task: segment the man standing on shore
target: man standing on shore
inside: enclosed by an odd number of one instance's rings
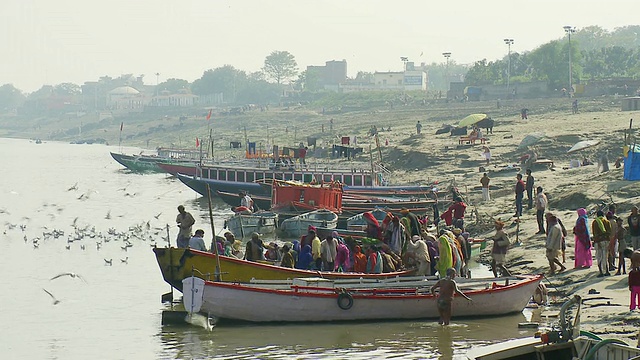
[[[539,230],[536,234],[545,234],[544,223],[544,216],[547,204],[547,198],[543,191],[543,188],[539,186],[536,190],[537,192],[536,198],[535,200],[536,216]]]
[[[559,225],[558,220],[554,215],[548,216],[548,227],[546,243],[546,256],[548,260],[550,267],[550,275],[554,275],[556,271],[556,264],[560,266],[560,272],[566,270],[566,268],[558,259],[559,254],[560,256],[562,245],[562,239],[563,235],[561,226]]]
[[[515,186],[515,194],[516,212],[514,216],[517,217],[521,217],[522,215],[522,210],[523,200],[525,188],[525,184],[522,179],[522,174],[518,173],[520,174],[517,174],[517,182]]]
[[[593,221],[591,225],[592,229],[592,234],[594,245],[596,249],[596,258],[598,263],[599,273],[598,277],[610,276],[607,257],[609,241],[611,232],[611,223],[606,219],[602,210],[597,210],[597,216]]]
[[[526,172],[527,176],[526,181],[526,188],[528,203],[528,209],[532,209],[533,207],[533,197],[534,181],[535,181],[533,176],[532,175],[531,169],[527,169]]]
[[[421,125],[420,120],[418,120],[416,126],[417,135],[420,135],[421,134],[422,124]]]
[[[489,189],[490,179],[487,174],[488,173],[484,173],[483,177],[479,180],[482,186],[482,197],[483,201],[489,201],[490,199]]]
[[[631,209],[631,213],[627,220],[629,228],[629,232],[631,239],[631,244],[634,251],[640,249],[640,215],[638,212],[638,207],[634,205]]]

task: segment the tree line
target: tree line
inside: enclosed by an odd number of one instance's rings
[[[617,28],[611,32],[605,30],[597,26],[592,26],[581,29],[571,34],[571,41],[566,37],[562,39],[550,41],[533,50],[520,53],[516,52],[495,61],[479,60],[469,67],[464,81],[470,85],[499,84],[506,83],[509,75],[511,83],[534,81],[546,81],[550,89],[557,89],[569,86],[569,57],[571,57],[571,67],[573,82],[578,83],[585,81],[615,78],[637,78],[640,73],[640,26],[634,25]],[[511,63],[510,73],[508,67]]]
[[[640,25],[618,27],[612,31],[605,30],[598,26],[585,27],[572,34],[570,45],[566,36],[560,39],[550,41],[531,51],[515,52],[495,61],[479,60],[468,66],[456,64],[453,60],[446,65],[435,62],[427,66],[431,89],[447,89],[449,81],[456,77],[464,78],[466,85],[506,84],[507,76],[511,82],[546,81],[552,90],[568,86],[569,60],[571,55],[572,75],[575,84],[583,81],[625,77],[636,78],[640,73]],[[183,88],[196,95],[223,94],[225,102],[241,104],[251,103],[262,104],[279,102],[284,90],[282,85],[286,83],[294,89],[308,93],[317,93],[323,89],[318,85],[317,74],[298,70],[295,57],[287,51],[274,51],[265,57],[261,71],[249,73],[228,65],[204,71],[201,77],[190,83],[186,80],[173,78],[158,84],[156,89],[176,93]],[[27,106],[36,112],[40,100],[52,97],[79,97],[82,93],[81,87],[71,83],[47,85],[28,95],[10,84],[0,85],[0,112]],[[130,83],[131,73],[117,78],[101,77],[98,82],[106,91]],[[363,79],[372,74],[360,72],[355,80]],[[85,103],[91,100],[84,99]]]

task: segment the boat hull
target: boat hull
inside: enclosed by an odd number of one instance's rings
[[[130,170],[134,172],[164,172],[158,165],[160,161],[164,161],[166,159],[154,159],[150,157],[146,156],[135,156],[116,153],[110,152],[113,159],[123,166]]]
[[[232,283],[206,282],[203,293],[203,305],[201,310],[217,318],[257,322],[308,322],[385,320],[398,319],[434,319],[439,317],[436,302],[438,298],[427,291],[435,280],[425,287],[416,287],[386,291],[374,288],[362,290],[348,290],[352,299],[351,305],[346,301],[341,289],[336,288],[292,286],[287,290],[258,287]],[[528,302],[543,276],[531,276],[521,281],[506,286],[468,291],[464,291],[464,282],[460,281],[462,290],[474,300],[472,302],[456,295],[452,304],[454,317],[493,316],[521,312]],[[489,287],[497,279],[483,279]],[[343,303],[338,302],[340,296]]]
[[[241,191],[245,191],[252,195],[266,195],[271,196],[270,191],[268,191],[263,186],[257,183],[252,183],[229,181],[205,179],[192,177],[179,173],[176,175],[179,180],[187,186],[201,195],[206,197],[208,195],[207,186],[212,197],[218,196],[218,191],[233,194],[237,194]],[[234,205],[239,205],[239,202]]]
[[[278,223],[278,214],[271,212],[259,212],[248,215],[237,214],[229,218],[226,222],[226,228],[238,239],[251,239],[251,233],[256,232],[263,235],[275,234]]]
[[[328,279],[356,279],[360,278],[375,279],[381,279],[399,276],[406,276],[414,273],[415,269],[397,272],[378,274],[323,272],[287,268],[273,265],[254,262],[223,256],[219,256],[220,262],[221,277],[222,281],[248,282],[253,279],[276,280],[322,276]],[[181,248],[153,248],[154,252],[164,280],[178,290],[182,291],[182,280],[193,275],[206,280],[215,279],[216,267],[216,255],[211,253]]]
[[[337,227],[338,219],[338,215],[328,210],[320,209],[289,218],[289,219],[284,220],[280,226],[280,230],[288,236],[294,238],[299,238],[303,235],[307,234],[309,226],[320,227],[330,229],[334,229]]]

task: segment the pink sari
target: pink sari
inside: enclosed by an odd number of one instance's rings
[[[590,236],[587,225],[588,221],[585,214],[577,219],[576,224],[574,228],[575,240],[575,258],[574,267],[579,268],[592,267],[592,254],[590,240]]]

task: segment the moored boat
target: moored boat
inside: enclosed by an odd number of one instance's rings
[[[218,319],[226,319],[256,322],[315,322],[338,321],[362,321],[404,319],[434,319],[439,317],[436,303],[437,297],[429,292],[430,287],[438,280],[434,278],[406,279],[401,278],[375,282],[343,282],[319,278],[310,279],[294,279],[289,283],[273,285],[264,282],[257,284],[246,284],[222,282],[202,281],[203,291],[198,292],[202,306],[200,310]],[[454,297],[452,304],[454,317],[495,316],[521,312],[527,304],[542,278],[542,275],[504,278],[462,279],[457,281],[462,291],[474,301],[470,301],[458,296]]]
[[[316,271],[287,268],[264,263],[253,262],[219,255],[221,277],[222,281],[248,282],[252,279],[277,280],[284,280],[299,277],[316,277],[321,276],[328,279],[357,279],[361,278],[376,279],[381,279],[400,276],[407,276],[414,273],[416,269],[378,274],[350,273]],[[153,248],[154,252],[164,280],[182,292],[182,280],[193,275],[206,279],[215,279],[217,259],[215,254],[190,249],[178,248]]]
[[[309,226],[320,227],[330,229],[335,229],[338,221],[338,215],[327,209],[319,209],[292,217],[283,221],[280,226],[280,230],[288,236],[294,238],[298,238],[307,233]]]
[[[163,163],[194,165],[207,155],[201,154],[198,150],[182,149],[158,148],[156,154],[152,155],[144,154],[132,155],[110,152],[113,159],[128,169],[134,172],[165,172],[159,165],[159,164]]]
[[[541,333],[535,337],[521,338],[514,339],[486,346],[473,348],[466,355],[469,360],[510,360],[533,359],[541,360],[572,359],[604,360],[617,359],[640,359],[640,347],[633,347],[618,339],[603,339],[592,333],[580,330],[580,312],[582,299],[579,295],[575,295],[563,304],[558,315],[559,321],[551,329]],[[576,313],[570,317],[565,313],[575,305]]]
[[[373,210],[361,213],[348,218],[346,222],[347,226],[347,230],[355,230],[362,231],[366,230],[368,220],[365,216],[366,213],[370,213],[381,225],[388,213],[387,211],[380,208],[374,208]]]
[[[267,235],[274,234],[278,225],[278,214],[268,211],[260,211],[249,214],[236,213],[225,221],[225,227],[238,239],[250,239],[251,233],[256,232],[263,235]]]
[[[370,187],[376,185],[378,177],[382,176],[378,173],[373,177],[370,170],[357,169],[353,168],[334,168],[318,166],[312,166],[302,169],[292,169],[284,168],[278,169],[249,164],[226,163],[212,164],[206,163],[201,165],[191,164],[161,164],[161,167],[173,174],[186,174],[204,179],[228,181],[231,182],[250,183],[264,179],[274,179],[284,181],[296,181],[308,183],[315,182],[317,183],[337,181],[346,185]]]

